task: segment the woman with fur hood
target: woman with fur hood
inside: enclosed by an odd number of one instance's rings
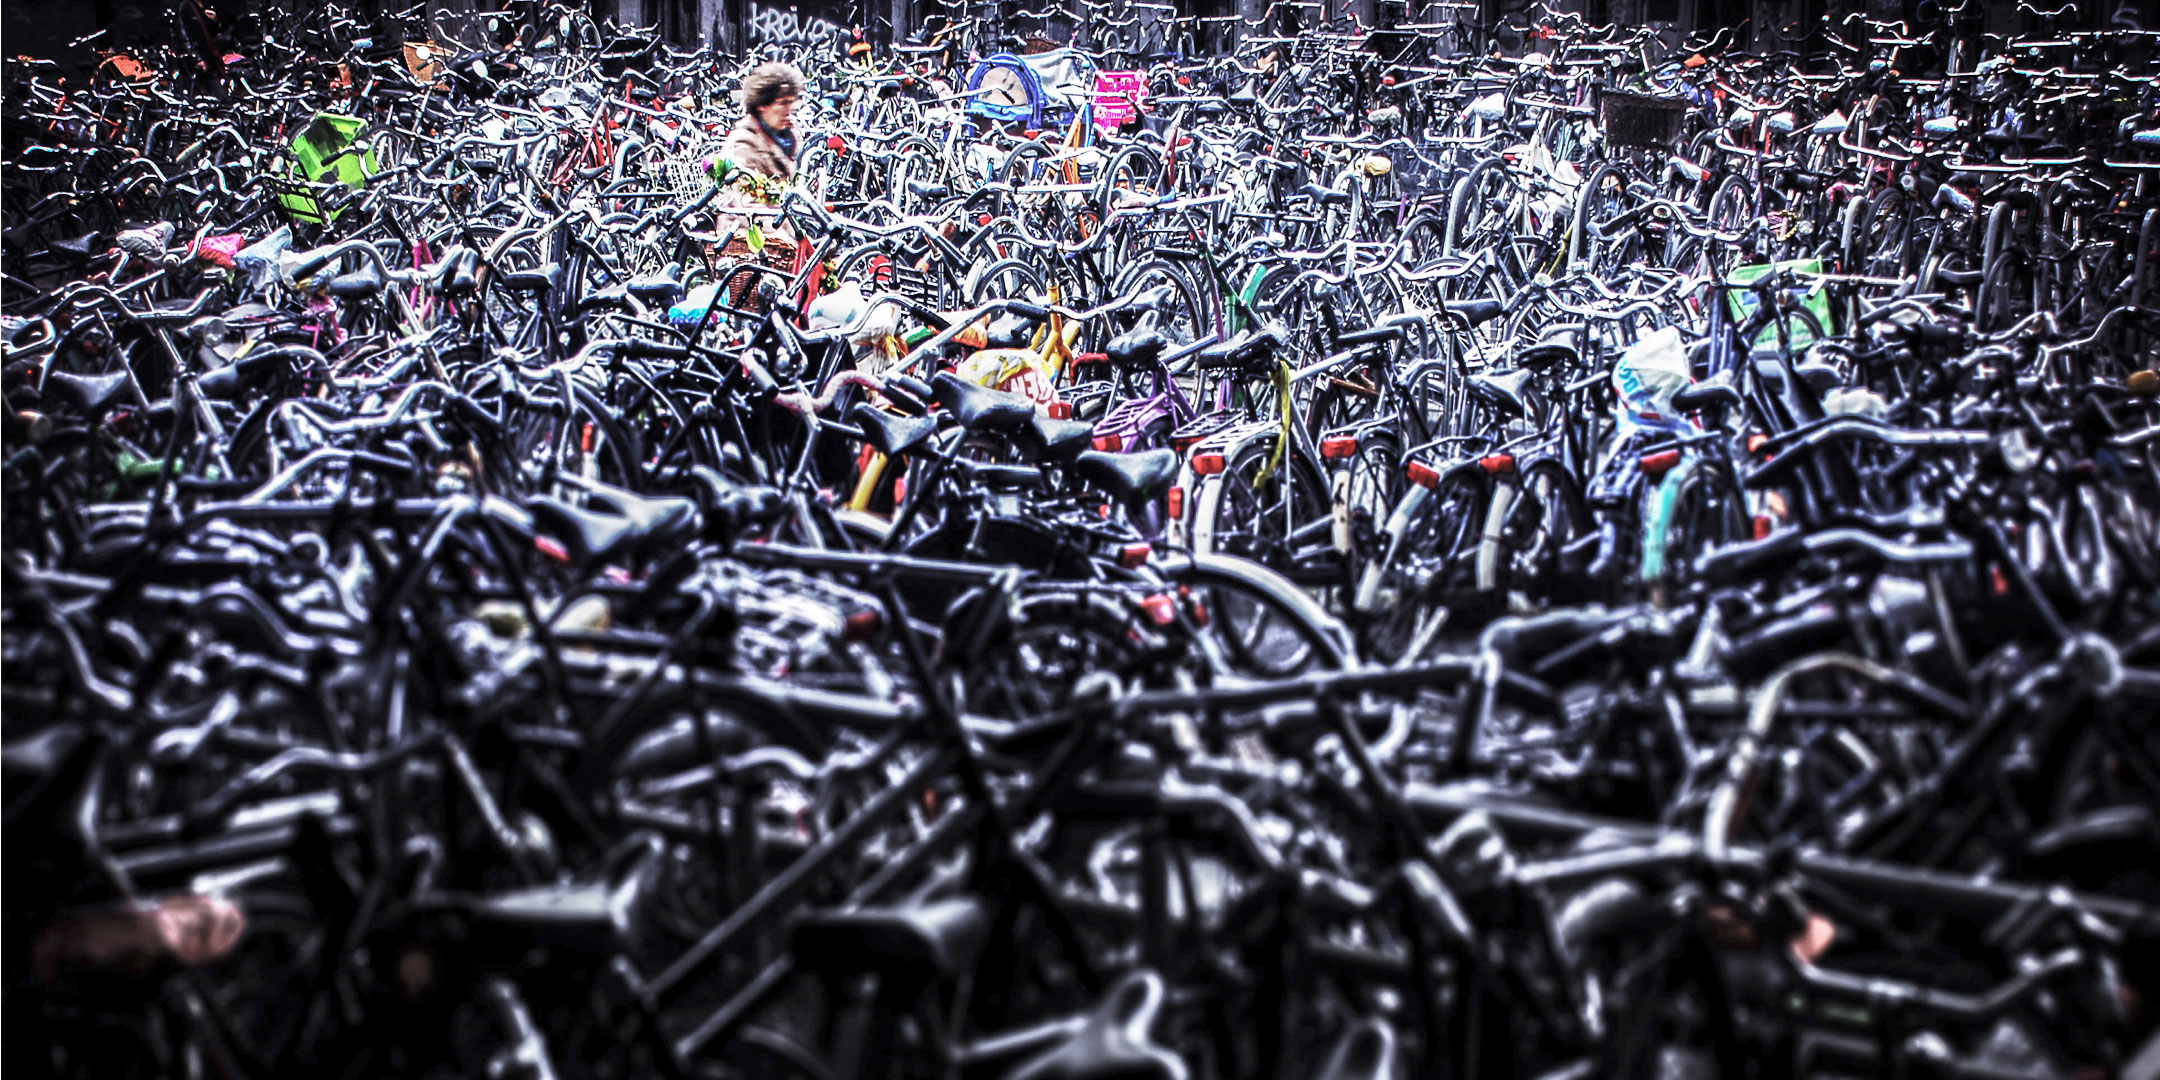
[[[806,84],[800,71],[791,64],[772,62],[757,66],[742,82],[741,95],[746,114],[732,127],[713,162],[712,171],[723,189],[714,204],[722,215],[718,228],[730,238],[719,254],[735,261],[755,254],[769,266],[791,267],[797,242],[785,220],[767,215],[753,218],[725,215],[726,207],[775,206],[796,172],[797,137],[791,117]],[[756,227],[757,243],[751,241],[751,225]]]

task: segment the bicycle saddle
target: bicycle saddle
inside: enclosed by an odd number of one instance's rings
[[[1464,320],[1470,327],[1475,328],[1493,320],[1505,312],[1505,302],[1495,299],[1483,299],[1464,301],[1443,301],[1443,310]]]
[[[1172,343],[1162,331],[1151,325],[1144,323],[1110,340],[1105,349],[1106,353],[1113,363],[1121,365],[1135,365],[1153,362],[1169,349]]]
[[[1233,367],[1249,364],[1260,367],[1273,358],[1275,351],[1284,344],[1285,340],[1280,328],[1271,326],[1258,330],[1248,329],[1228,340],[1203,350],[1195,360],[1199,367]]]
[[[1796,365],[1795,370],[1804,386],[1819,395],[1844,385],[1844,379],[1842,375],[1834,366],[1816,363],[1803,363]]]
[[[1165,283],[1150,288],[1135,296],[1131,303],[1131,308],[1144,312],[1159,313],[1178,298],[1177,288],[1171,284]]]
[[[478,273],[479,257],[477,252],[467,249],[459,252],[457,256],[449,261],[441,288],[445,294],[453,296],[469,295],[478,289]]]
[[[1110,988],[1070,1040],[1024,1063],[1008,1075],[1008,1080],[1140,1080],[1144,1078],[1184,1080],[1189,1071],[1180,1056],[1152,1042],[1151,1031],[1167,993],[1162,978],[1150,970],[1139,970],[1128,975]]]
[[[754,732],[725,711],[709,708],[697,722],[682,717],[667,725],[635,735],[609,766],[617,776],[659,775],[687,770],[701,764],[709,764],[706,754],[730,755],[747,750],[759,742]],[[597,760],[605,756],[597,752],[593,756]]]
[[[55,772],[85,736],[84,728],[74,723],[58,723],[31,735],[11,740],[0,746],[0,770],[22,777],[41,777]]]
[[[52,252],[72,261],[85,261],[101,253],[103,246],[103,234],[96,229],[79,236],[59,239],[51,242],[50,247]]]
[[[1397,1075],[1397,1041],[1393,1029],[1381,1020],[1367,1019],[1354,1023],[1335,1044],[1327,1061],[1316,1075],[1314,1080],[1390,1080]]]
[[[849,911],[816,911],[799,919],[790,934],[789,949],[799,965],[829,976],[850,977],[875,973],[884,979],[917,985],[956,976],[971,968],[988,930],[989,916],[980,899],[956,898],[912,906],[864,907]]]
[[[1350,200],[1350,192],[1340,191],[1324,187],[1318,184],[1309,182],[1299,189],[1299,193],[1305,196],[1316,205],[1338,205],[1347,204]]]
[[[671,266],[661,273],[634,278],[627,284],[628,292],[648,307],[663,309],[677,304],[684,294],[684,288],[679,275],[679,268]]]
[[[848,414],[850,420],[863,430],[867,442],[881,453],[891,456],[905,453],[920,445],[936,433],[939,424],[929,417],[912,417],[882,410],[866,402],[855,404]]]
[[[1075,461],[1075,472],[1078,477],[1135,511],[1163,495],[1177,475],[1179,459],[1175,450],[1159,449],[1134,453],[1108,453],[1090,450],[1079,454]]]
[[[906,374],[887,377],[884,395],[889,402],[911,417],[927,415],[936,399],[936,392],[929,384],[916,377]]]
[[[1250,81],[1241,85],[1229,94],[1226,99],[1229,104],[1235,106],[1249,106],[1257,104],[1259,100]]]
[[[1501,374],[1472,376],[1468,381],[1473,393],[1511,419],[1528,416],[1528,407],[1523,395],[1524,386],[1532,374],[1527,368]]]
[[[970,431],[1014,431],[1026,423],[1036,410],[1026,399],[973,384],[950,372],[941,372],[933,379],[932,383],[937,400],[951,411],[961,426]]]
[[[656,880],[663,849],[654,836],[632,837],[610,857],[613,867],[602,880],[521,888],[475,898],[461,906],[476,937],[494,941],[507,953],[518,954],[534,946],[564,948],[599,956],[614,954],[636,936],[635,917],[644,909],[644,898]]]
[[[907,189],[910,193],[920,197],[931,199],[943,199],[950,196],[951,190],[947,184],[941,183],[917,181],[911,179],[906,182]]]
[[[90,417],[103,412],[118,402],[129,388],[126,373],[96,376],[81,376],[55,371],[47,374],[40,394],[47,400],[64,404],[80,415]]]
[[[1093,425],[1082,421],[1057,419],[1038,413],[1030,421],[1026,430],[1036,448],[1040,460],[1055,463],[1069,463],[1091,447]]]
[[[500,280],[503,286],[515,292],[540,292],[553,290],[557,285],[561,275],[561,264],[556,261],[529,269],[509,271],[502,274]]]
[[[612,506],[615,513],[602,513],[574,506],[551,496],[534,497],[530,506],[537,520],[563,543],[578,564],[615,558],[647,543],[662,541],[695,533],[699,521],[695,504],[690,499],[675,497],[646,498],[616,489],[596,487],[593,497]]]
[[[1564,361],[1571,362],[1579,359],[1579,353],[1575,346],[1564,338],[1556,337],[1541,340],[1521,350],[1516,357],[1517,363],[1526,371],[1541,371]]]
[[[368,262],[359,269],[335,276],[325,286],[325,292],[331,296],[341,298],[371,297],[380,294],[386,285],[386,280],[378,267],[372,262]]]
[[[1028,346],[1038,324],[1039,320],[1007,312],[993,320],[985,330],[985,340],[987,348],[1024,348]]]
[[[1683,413],[1697,412],[1717,408],[1732,409],[1741,406],[1741,398],[1737,390],[1722,376],[1696,383],[1682,389],[1674,394],[1672,402],[1675,411]]]

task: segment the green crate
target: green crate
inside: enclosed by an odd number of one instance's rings
[[[366,121],[353,117],[326,112],[318,114],[291,142],[295,162],[292,175],[308,183],[320,183],[332,176],[352,189],[360,189],[377,169],[377,161],[371,149],[363,153],[338,155],[353,144],[366,128]],[[313,195],[288,191],[278,195],[285,208],[301,221],[319,224],[326,220],[323,210]],[[331,211],[327,219],[334,221],[339,211]]]
[[[1818,258],[1738,267],[1731,272],[1729,280],[1738,284],[1751,284],[1766,274],[1780,270],[1791,270],[1802,276],[1822,274],[1822,263]],[[1802,293],[1802,306],[1813,314],[1826,333],[1832,329],[1829,299],[1819,282]],[[1758,302],[1755,293],[1735,290],[1727,293],[1728,309],[1735,322],[1744,322],[1754,313]],[[1805,349],[1814,343],[1813,335],[1804,324],[1794,327],[1792,347],[1796,351]],[[1752,346],[1776,347],[1776,327],[1769,326],[1760,331]]]

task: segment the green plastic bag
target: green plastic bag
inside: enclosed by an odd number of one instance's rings
[[[294,174],[309,183],[321,183],[331,176],[357,191],[378,168],[372,149],[362,153],[338,155],[353,144],[366,127],[366,121],[353,117],[326,112],[318,114],[291,142],[295,159]],[[317,199],[308,194],[282,194],[279,199],[298,220],[320,224],[326,219]],[[327,219],[333,222],[341,211],[328,212]]]
[[[1803,276],[1821,274],[1822,264],[1819,258],[1744,266],[1733,269],[1729,279],[1737,284],[1750,284],[1771,272],[1789,270]],[[1814,316],[1818,324],[1828,333],[1831,327],[1831,312],[1826,292],[1819,283],[1803,293],[1801,305]],[[1748,291],[1733,290],[1726,293],[1729,311],[1735,322],[1744,322],[1754,314],[1759,302],[1757,295]],[[1791,346],[1796,352],[1811,346],[1816,336],[1804,322],[1793,320]],[[1753,342],[1754,346],[1775,349],[1777,341],[1775,324],[1763,328]]]

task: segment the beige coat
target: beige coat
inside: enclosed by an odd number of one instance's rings
[[[769,138],[751,115],[746,114],[735,123],[723,143],[718,156],[732,162],[738,167],[769,177],[791,182],[795,172],[795,162]]]
[[[763,176],[792,182],[796,163],[768,138],[752,116],[747,114],[735,123],[714,157],[732,162],[737,168]],[[715,209],[723,212],[716,225],[722,235],[738,235],[742,230],[746,219],[739,215],[724,215],[725,208],[736,206],[763,206],[753,198],[729,184],[714,201]],[[793,230],[784,219],[767,216],[758,219],[761,230],[769,242],[777,241],[792,246],[795,241]]]

